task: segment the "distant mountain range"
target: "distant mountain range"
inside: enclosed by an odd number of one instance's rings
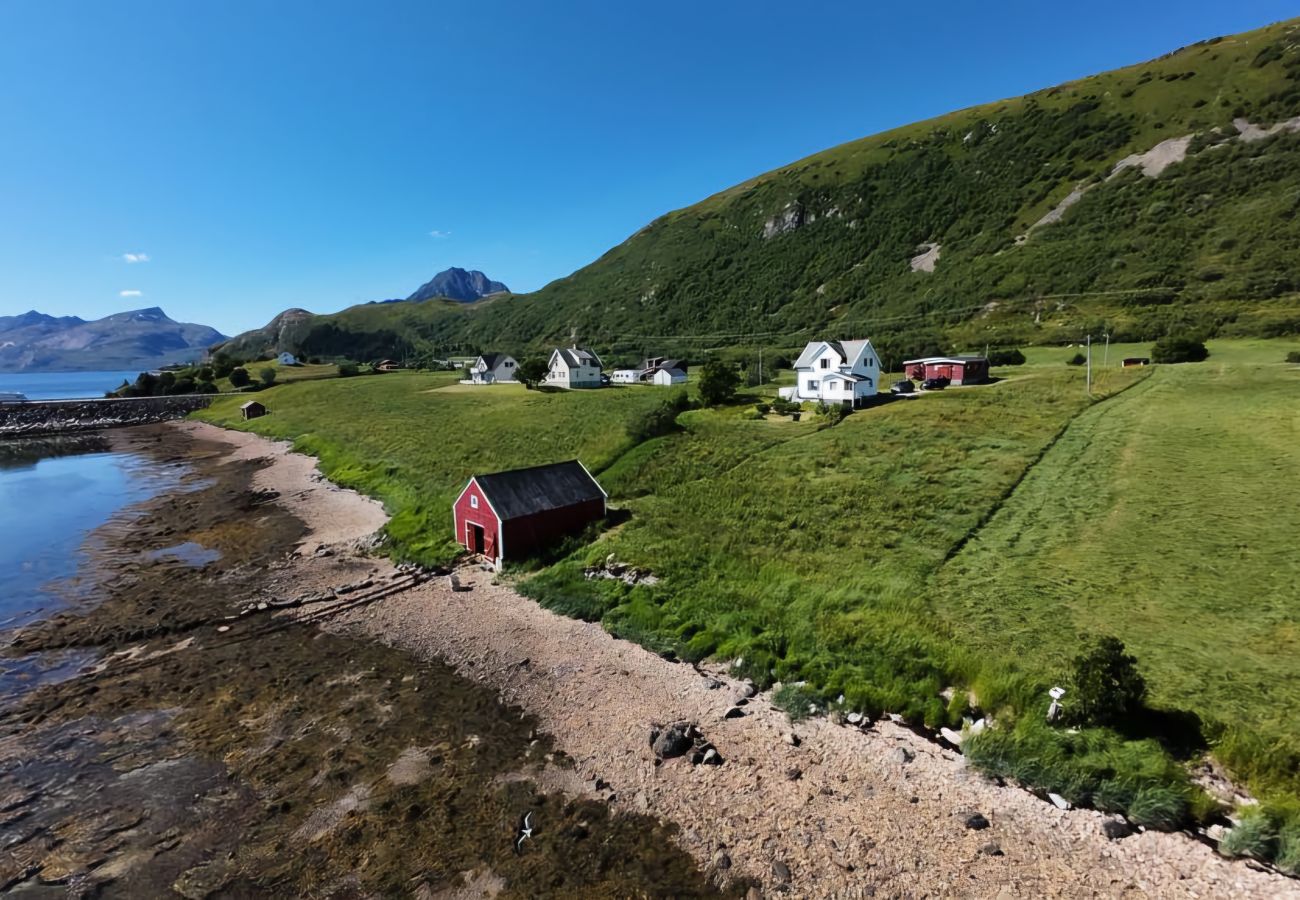
[[[197,358],[210,345],[227,340],[226,336],[209,326],[174,322],[158,307],[116,313],[98,320],[88,321],[75,316],[55,317],[34,310],[17,316],[0,316],[0,371],[59,371],[141,369]]]
[[[415,302],[438,298],[469,302],[491,295],[508,292],[507,286],[501,282],[490,280],[483,272],[475,270],[468,271],[461,268],[453,267],[439,273],[409,296],[406,300]]]

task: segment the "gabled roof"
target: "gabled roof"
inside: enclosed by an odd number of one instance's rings
[[[843,361],[842,365],[851,365],[861,353],[864,347],[871,345],[868,339],[856,340],[813,341],[808,343],[794,364],[794,369],[810,368],[823,347],[828,347],[838,354]]]
[[[673,367],[662,366],[655,368],[654,373],[663,372],[674,378],[679,376],[684,378],[686,377],[686,373],[680,369]]]
[[[927,357],[904,361],[903,365],[926,364],[964,364],[972,362],[987,362],[987,357],[981,356],[963,355],[965,356],[945,356]]]
[[[250,400],[242,404],[239,408],[242,410],[248,409],[255,406],[265,408],[263,404],[258,401],[254,400]]]
[[[518,518],[593,500],[603,500],[607,495],[582,464],[576,460],[489,474],[472,476],[501,521]]]
[[[495,368],[499,361],[503,359],[505,355],[498,353],[483,353],[479,358],[483,363],[486,368],[490,370]]]
[[[572,347],[574,348],[558,348],[555,352],[560,355],[563,362],[569,367],[590,366],[603,367],[599,357],[592,351],[586,348]]]

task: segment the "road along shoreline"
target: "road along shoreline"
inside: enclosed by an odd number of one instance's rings
[[[537,718],[541,730],[574,762],[577,781],[618,808],[678,825],[677,840],[720,885],[750,879],[764,895],[787,891],[797,896],[842,896],[955,894],[965,896],[1241,896],[1300,897],[1297,882],[1219,856],[1187,835],[1144,832],[1113,842],[1101,831],[1106,816],[1090,810],[1060,810],[1017,788],[997,785],[965,766],[961,757],[888,720],[855,729],[818,718],[794,725],[761,694],[737,708],[746,688],[722,673],[670,662],[589,624],[550,613],[479,567],[458,570],[462,591],[437,578],[329,619],[325,628],[357,634],[445,663]],[[375,511],[350,513],[310,460],[254,435],[186,422],[175,427],[233,446],[233,453],[274,457],[257,475],[309,528],[303,554],[316,554],[321,535],[344,537],[380,521]],[[721,765],[693,765],[688,755],[660,761],[651,746],[652,729],[679,721],[693,723],[724,760]],[[374,559],[380,577],[391,577],[391,564]],[[312,589],[309,565],[301,582]]]

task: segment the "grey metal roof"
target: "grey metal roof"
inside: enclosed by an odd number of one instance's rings
[[[494,369],[499,361],[503,358],[503,354],[497,353],[485,353],[480,355],[480,358],[488,370]]]
[[[575,347],[573,348],[559,348],[558,351],[569,367],[588,366],[603,367],[601,362],[594,352],[588,349]]]
[[[513,519],[593,500],[603,500],[606,495],[597,482],[577,460],[473,476],[493,509],[502,520]]]

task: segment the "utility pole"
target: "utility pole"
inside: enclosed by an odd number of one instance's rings
[[[760,344],[758,358],[758,380],[760,385],[764,383],[763,378],[763,349]]]
[[[1109,335],[1108,331],[1105,335],[1105,344],[1103,364],[1103,368],[1108,368]]]
[[[1089,396],[1091,395],[1091,337],[1090,333],[1087,337],[1087,343],[1086,364],[1087,368],[1086,385],[1086,391]]]

